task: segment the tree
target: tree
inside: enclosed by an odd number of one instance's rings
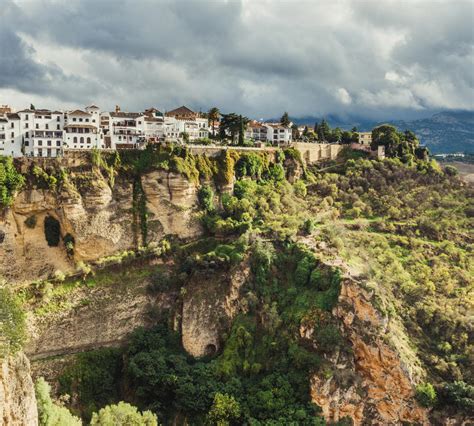
[[[353,135],[351,132],[347,131],[343,131],[341,135],[341,142],[344,144],[348,144],[352,143],[353,139]]]
[[[220,112],[218,108],[216,107],[212,107],[208,112],[208,118],[209,124],[212,128],[212,133],[213,139],[215,136],[215,123],[219,120],[220,114]]]
[[[139,426],[158,426],[157,416],[150,411],[139,412],[136,407],[122,401],[115,405],[109,405],[101,409],[98,413],[94,413],[91,420],[91,426],[109,426],[116,425]]]
[[[64,407],[58,405],[53,402],[50,396],[50,385],[40,376],[35,385],[35,391],[37,403],[39,422],[39,426],[78,426],[82,425],[80,419],[74,416]]]
[[[338,143],[341,141],[342,137],[342,132],[340,128],[338,127],[328,132],[327,139],[328,141],[332,143]]]
[[[281,118],[280,121],[283,126],[288,127],[290,124],[291,123],[289,117],[288,112],[284,112],[284,113]]]
[[[34,105],[32,104],[30,104],[30,108],[31,110],[35,110],[36,109]]]
[[[327,141],[329,136],[330,136],[330,128],[328,124],[324,118],[319,125],[315,126],[315,132],[317,133],[319,141]]]
[[[220,126],[220,135],[221,139],[225,139],[227,134],[230,134],[232,141],[235,142],[235,138],[240,132],[243,124],[244,130],[249,120],[248,118],[234,113],[230,113],[228,114],[223,114],[221,119]]]
[[[231,422],[236,421],[240,418],[240,412],[241,414],[240,406],[233,396],[225,394],[219,393],[215,393],[214,400],[212,406],[208,414],[207,419],[209,424],[213,425],[222,426],[226,426],[231,424]]]
[[[245,132],[244,126],[244,122],[241,114],[239,117],[239,146],[243,146],[245,141],[245,136],[244,132]]]

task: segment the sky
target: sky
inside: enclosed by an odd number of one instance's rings
[[[183,0],[0,0],[0,103],[22,108],[32,103],[37,107],[68,109],[93,104],[110,111],[117,103],[123,110],[138,111],[153,106],[165,111],[184,104],[198,111],[217,106],[223,112],[238,112],[254,118],[278,117],[286,110],[292,117],[337,115],[362,117],[366,119],[405,119],[428,116],[437,111],[455,109],[474,111],[474,0],[285,0],[215,0],[211,1]]]

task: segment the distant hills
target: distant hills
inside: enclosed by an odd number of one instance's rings
[[[426,145],[432,153],[448,153],[461,152],[474,153],[474,112],[466,111],[447,111],[434,114],[428,118],[417,119],[411,121],[403,120],[387,121],[402,130],[409,129],[415,132],[422,144]],[[383,123],[361,119],[356,117],[343,119],[335,115],[328,115],[326,119],[332,127],[340,127],[346,129],[356,126],[360,131],[369,131],[374,127]],[[291,120],[300,125],[307,124],[313,126],[316,121],[320,122],[322,118],[312,117],[304,117]]]

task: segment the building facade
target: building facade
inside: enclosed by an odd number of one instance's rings
[[[362,145],[370,146],[372,142],[372,132],[358,132],[358,143]]]

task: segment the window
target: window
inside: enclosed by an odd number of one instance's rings
[[[57,130],[60,130],[60,126],[61,125],[57,124]]]
[[[87,118],[84,120],[87,122],[89,122],[89,119]]]
[[[42,149],[39,149],[38,152],[38,156],[42,156]]]
[[[47,142],[48,147],[49,146],[51,146],[51,142],[49,139]]]
[[[84,138],[82,137],[80,137],[80,143],[83,144],[84,142]]]
[[[12,121],[11,125],[11,128],[14,128],[14,123]]]
[[[76,122],[78,120],[75,118],[73,118],[73,121]]]
[[[25,141],[25,146],[29,146],[29,141]]]
[[[79,122],[82,122],[84,120],[81,118],[79,118]]]
[[[60,116],[58,115],[57,117],[57,121],[60,122]]]
[[[25,116],[25,120],[29,120],[29,116],[27,113]]]
[[[38,146],[42,146],[42,140],[39,140],[38,142]]]
[[[87,143],[90,144],[91,142],[91,138],[89,137],[87,137]]]
[[[73,143],[76,144],[77,143],[77,139],[76,135],[73,139]]]
[[[24,127],[26,128],[29,128],[29,124],[27,123],[26,122]]]
[[[39,125],[37,122],[35,127],[37,128],[35,129],[39,129]]]
[[[25,138],[29,138],[29,132],[26,132],[25,136],[27,137]]]
[[[11,132],[11,137],[13,138],[15,134],[13,133],[15,132]]]
[[[49,130],[47,129],[49,129],[49,125],[47,123],[45,126],[45,129]]]

